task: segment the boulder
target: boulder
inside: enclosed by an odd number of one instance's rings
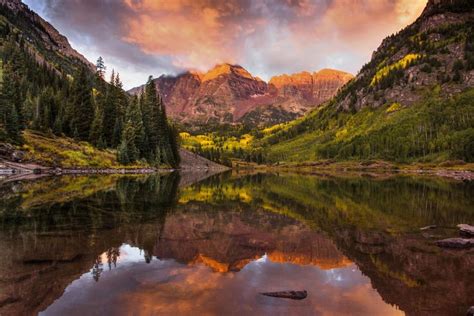
[[[447,238],[449,239],[445,239],[437,241],[436,240],[436,244],[440,247],[446,248],[463,249],[474,247],[474,239],[454,238]]]
[[[456,226],[460,229],[460,232],[461,234],[470,236],[474,237],[474,226],[473,226],[466,224],[460,224]]]
[[[474,316],[474,306],[471,306],[468,310],[466,315],[469,316]]]

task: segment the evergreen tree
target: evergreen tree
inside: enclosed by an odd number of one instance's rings
[[[45,88],[41,93],[36,103],[36,108],[33,123],[34,128],[44,132],[51,131],[53,126],[55,122],[57,109],[56,102],[51,88]]]
[[[114,127],[112,135],[111,146],[113,147],[117,147],[119,143],[120,144],[123,127],[123,122],[121,117],[117,117],[115,121]]]
[[[73,82],[72,91],[72,110],[73,116],[71,124],[76,137],[83,140],[87,140],[89,138],[90,130],[94,116],[94,108],[92,102],[91,85],[86,68],[82,66]]]
[[[100,148],[99,144],[103,145],[104,140],[103,133],[103,122],[104,118],[103,115],[103,111],[100,107],[96,106],[94,117],[91,127],[89,138],[92,143]]]
[[[5,131],[6,137],[11,140],[17,142],[21,139],[20,134],[19,122],[17,109],[15,104],[18,98],[14,75],[11,65],[7,64],[3,69],[3,79],[1,87],[0,100],[0,113],[1,119],[0,123]]]
[[[96,64],[96,73],[98,77],[102,80],[106,79],[105,78],[106,67],[103,59],[102,56],[100,56],[97,61]]]
[[[130,163],[130,161],[128,155],[128,150],[126,142],[124,141],[125,142],[121,142],[120,146],[118,147],[117,154],[117,159],[119,163],[125,165]]]
[[[115,110],[114,103],[115,105],[115,90],[113,84],[115,80],[115,72],[116,71],[112,70],[111,78],[110,80],[110,84],[107,86],[105,99],[104,102],[104,114],[103,128],[105,141],[109,147],[112,143],[113,132],[116,119]]]
[[[127,122],[131,122],[135,133],[135,145],[140,155],[144,152],[145,148],[145,133],[144,129],[143,124],[142,114],[139,102],[137,97],[135,96],[132,100],[129,107],[127,108],[126,119]]]
[[[125,125],[123,130],[122,137],[118,152],[118,158],[120,162],[125,164],[133,162],[137,160],[139,156],[138,157],[139,152],[135,145],[136,139],[136,131],[133,123],[130,119]]]
[[[156,130],[153,123],[154,119],[152,116],[152,109],[154,108],[157,101],[157,95],[156,88],[154,84],[152,76],[150,76],[144,90],[143,95],[141,99],[142,110],[143,124],[146,136],[145,149],[144,155],[149,162],[155,159],[155,154],[158,143],[157,139]]]

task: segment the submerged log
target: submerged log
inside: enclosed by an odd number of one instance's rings
[[[297,300],[301,300],[306,298],[307,296],[307,292],[308,291],[305,290],[301,291],[289,291],[271,292],[267,292],[259,293],[262,295],[271,297],[282,298]]]
[[[473,226],[466,224],[460,224],[456,226],[460,229],[460,233],[464,235],[473,236],[474,238],[474,226]]]
[[[436,244],[440,247],[446,248],[465,249],[474,247],[474,239],[454,238],[447,238],[449,239],[445,239],[436,241]]]

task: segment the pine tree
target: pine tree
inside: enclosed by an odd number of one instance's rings
[[[156,88],[153,81],[153,77],[150,76],[144,90],[143,95],[141,99],[143,123],[145,133],[146,137],[145,145],[146,151],[144,154],[148,161],[154,161],[155,157],[156,149],[158,145],[156,130],[153,123],[154,119],[152,113],[153,108],[154,108],[157,101],[157,95]]]
[[[122,135],[121,146],[122,146],[126,149],[127,155],[129,162],[133,162],[137,160],[139,156],[137,155],[139,154],[138,149],[137,149],[135,144],[136,140],[136,132],[132,121],[129,120],[125,125]]]
[[[128,150],[126,142],[121,142],[120,146],[118,147],[117,154],[117,159],[119,163],[125,165],[130,163],[130,161],[128,155]]]
[[[103,143],[103,122],[104,118],[103,111],[100,107],[96,106],[94,117],[91,127],[89,138],[92,143],[93,144],[99,147],[99,143]]]
[[[52,130],[56,117],[56,108],[55,99],[51,88],[45,88],[41,93],[36,103],[36,107],[35,114],[33,120],[33,127],[41,131],[46,132]]]
[[[122,87],[122,82],[121,82],[119,73],[116,73],[115,78],[114,86],[115,92],[115,103],[113,104],[115,115],[116,121],[114,127],[114,129],[111,146],[116,147],[120,143],[121,139],[122,131],[124,127],[125,117],[125,113],[128,106],[128,98],[129,98],[125,92]]]
[[[115,122],[113,132],[112,134],[111,147],[116,147],[120,144],[122,132],[123,130],[123,123],[122,118],[118,117],[117,117]]]
[[[141,157],[145,149],[145,133],[143,125],[143,121],[142,114],[139,102],[137,97],[135,96],[132,100],[129,107],[127,108],[126,117],[126,121],[132,122],[135,133],[135,145]]]
[[[100,56],[97,61],[96,64],[96,72],[97,76],[101,79],[104,80],[105,77],[106,67],[103,59],[102,56]]]
[[[20,132],[18,115],[17,110],[15,103],[18,98],[14,75],[11,65],[7,64],[3,69],[3,81],[1,86],[0,101],[0,115],[1,117],[0,124],[5,131],[6,137],[11,140],[17,142],[21,140]]]
[[[180,158],[179,157],[178,145],[177,136],[178,138],[177,132],[169,123],[167,118],[166,109],[161,98],[159,98],[160,102],[160,108],[161,112],[159,116],[160,123],[159,121],[160,134],[159,132],[160,145],[163,149],[164,153],[163,162],[168,164],[173,167],[178,167]]]
[[[88,77],[88,70],[84,67],[82,67],[74,80],[72,90],[72,106],[73,108],[72,129],[76,134],[75,136],[82,140],[86,140],[89,138],[90,130],[94,116],[94,108],[92,102],[92,95],[91,91],[92,89],[90,81]]]
[[[105,98],[103,102],[103,113],[104,117],[103,126],[103,133],[105,141],[109,147],[117,147],[117,141],[120,141],[120,134],[118,134],[118,140],[117,138],[117,134],[113,132],[119,132],[115,129],[118,128],[117,123],[117,105],[118,95],[117,90],[115,86],[115,72],[113,69],[112,72],[109,85],[107,85]],[[114,138],[114,133],[116,137]]]

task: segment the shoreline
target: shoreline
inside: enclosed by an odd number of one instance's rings
[[[131,167],[103,168],[81,167],[69,167],[65,168],[59,167],[49,167],[33,163],[12,162],[3,160],[4,161],[0,161],[0,175],[5,176],[50,175],[52,176],[57,175],[79,175],[81,174],[86,175],[101,174],[105,175],[120,174],[148,174],[179,171],[184,172],[194,171],[199,172],[222,171],[222,172],[230,170],[230,168],[220,168],[212,167],[206,168],[200,167],[192,168],[189,166],[184,166],[180,168],[164,168],[142,167]]]
[[[470,164],[449,166],[444,167],[440,166],[433,166],[421,164],[408,165],[408,164],[397,165],[388,162],[380,161],[370,164],[366,164],[360,161],[356,162],[353,161],[349,162],[325,162],[311,163],[291,164],[269,165],[258,165],[238,164],[232,169],[238,171],[251,170],[258,171],[281,172],[289,171],[303,174],[307,174],[323,172],[329,172],[341,174],[346,173],[379,174],[403,174],[410,175],[431,176],[454,179],[461,181],[474,181],[474,165]]]
[[[80,167],[70,168],[48,167],[36,164],[24,163],[17,163],[5,161],[0,161],[0,176],[55,175],[89,175],[100,174],[104,175],[121,174],[148,174],[179,171],[180,172],[223,172],[231,170],[239,172],[240,171],[287,172],[294,172],[304,174],[309,174],[321,172],[347,173],[382,174],[404,174],[409,175],[432,176],[452,179],[462,181],[474,181],[474,171],[469,169],[434,167],[430,167],[422,165],[392,165],[388,163],[381,163],[370,165],[364,165],[351,163],[315,164],[283,165],[238,165],[231,168],[226,167],[218,168],[208,168],[185,166],[178,168],[152,168],[148,167],[136,168],[102,168]]]

